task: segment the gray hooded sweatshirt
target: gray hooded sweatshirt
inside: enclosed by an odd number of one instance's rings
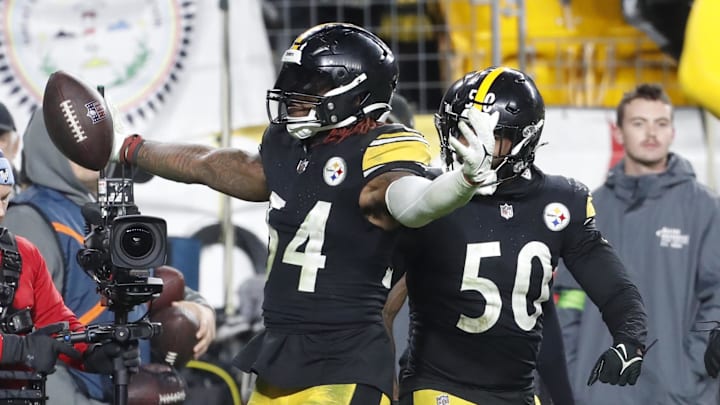
[[[597,308],[588,299],[582,312],[562,306],[564,289],[577,288],[566,269],[561,270],[556,285],[560,293],[558,309],[565,340],[572,385],[577,404],[650,405],[684,404],[691,405],[718,404],[718,381],[710,378],[705,371],[703,357],[708,339],[708,332],[695,332],[696,328],[709,328],[700,321],[720,321],[720,206],[717,196],[697,182],[689,161],[670,153],[667,170],[660,174],[632,177],[624,174],[624,161],[612,169],[604,185],[593,193],[598,228],[614,247],[643,298],[648,317],[648,344],[657,341],[644,358],[641,375],[636,385],[623,387],[597,383],[590,387],[586,384],[589,373],[602,352],[613,343]]]
[[[96,201],[91,192],[80,182],[72,171],[69,160],[54,146],[48,134],[43,117],[42,110],[38,109],[32,116],[23,137],[22,164],[22,177],[24,181],[54,189],[62,193],[79,206]],[[63,293],[65,260],[57,242],[55,231],[40,213],[30,206],[26,205],[11,205],[4,221],[3,225],[16,234],[26,237],[38,247],[47,264],[52,275],[53,281],[59,291]]]

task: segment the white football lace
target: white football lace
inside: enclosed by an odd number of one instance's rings
[[[76,143],[79,143],[83,141],[87,138],[75,112],[72,105],[71,100],[64,100],[59,106],[66,120],[75,139]]]

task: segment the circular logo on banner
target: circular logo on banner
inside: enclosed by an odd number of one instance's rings
[[[77,77],[90,86],[102,85],[115,105],[130,122],[154,114],[177,79],[189,44],[195,6],[194,1],[180,0],[127,0],[119,1],[99,0],[90,2],[75,0],[7,0],[0,3],[0,99],[16,98],[16,103],[33,111],[41,102],[45,85],[50,74],[58,70],[63,70]]]
[[[337,157],[331,157],[326,163],[324,167],[323,174],[324,179],[327,184],[331,186],[336,186],[343,182],[346,176],[346,172],[347,168],[346,163],[343,158]]]
[[[554,202],[549,204],[545,207],[543,216],[546,226],[552,231],[561,231],[569,225],[570,221],[570,213],[568,209],[564,204],[558,202]]]

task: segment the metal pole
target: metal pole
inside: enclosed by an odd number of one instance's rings
[[[221,16],[221,35],[222,41],[220,74],[221,114],[221,136],[220,143],[221,147],[229,147],[231,143],[232,116],[231,111],[232,99],[231,78],[230,33],[229,0],[220,0],[219,5]],[[223,271],[225,313],[231,316],[235,310],[233,283],[234,272],[233,263],[233,256],[235,243],[234,238],[234,228],[232,220],[232,203],[230,195],[222,194],[220,204],[221,217],[223,233],[224,250]]]
[[[705,148],[707,163],[706,176],[707,174],[707,185],[713,190],[717,190],[718,187],[716,175],[716,168],[714,156],[715,154],[715,144],[716,134],[719,128],[718,121],[708,110],[701,110],[705,132]]]
[[[527,60],[526,62],[526,50],[527,28],[527,22],[525,4],[525,0],[516,0],[517,13],[518,33],[518,59],[519,69],[524,72],[526,69]]]
[[[501,51],[500,24],[500,0],[491,0],[491,22],[492,44],[492,66],[500,66],[502,63]]]

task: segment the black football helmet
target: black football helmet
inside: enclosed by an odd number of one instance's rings
[[[474,107],[488,113],[499,112],[499,119],[495,131],[496,142],[511,142],[512,147],[509,153],[503,156],[495,156],[493,166],[498,172],[498,179],[501,183],[522,173],[533,163],[543,127],[545,114],[544,102],[532,79],[521,71],[505,67],[494,67],[479,71],[467,73],[463,78],[455,82],[447,91],[435,116],[435,125],[440,137],[441,154],[446,166],[451,169],[456,158],[449,144],[449,137],[459,137],[458,121],[464,119],[462,112],[469,107]]]
[[[398,78],[398,65],[393,53],[383,41],[368,31],[355,25],[343,23],[328,23],[313,27],[296,38],[292,45],[282,56],[282,67],[274,87],[267,92],[267,110],[270,121],[277,124],[285,124],[291,134],[299,139],[305,139],[320,131],[348,126],[367,116],[380,120],[390,109],[390,99],[396,87]],[[291,115],[293,108],[308,113],[300,117]]]

